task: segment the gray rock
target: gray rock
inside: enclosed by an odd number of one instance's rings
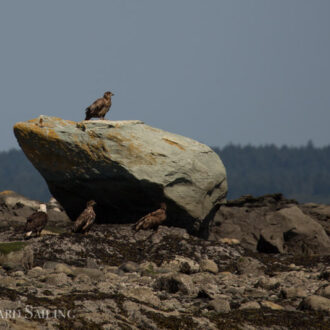
[[[162,309],[167,311],[171,311],[176,310],[180,308],[181,308],[181,304],[176,298],[172,298],[170,299],[162,300],[161,303]]]
[[[114,287],[117,287],[118,285],[118,281],[117,283],[112,281],[100,281],[102,282],[98,282],[97,285],[98,291],[104,293],[112,293],[114,291]],[[84,276],[86,276],[85,274]]]
[[[316,294],[330,299],[330,285],[326,285],[321,287],[316,291]]]
[[[119,266],[119,270],[121,270],[125,272],[138,272],[140,268],[139,266],[140,265],[136,263],[131,261],[128,261]]]
[[[22,265],[24,270],[28,270],[32,268],[34,263],[34,252],[32,247],[28,245],[23,250],[23,254]]]
[[[280,305],[270,301],[264,300],[265,301],[261,301],[261,306],[265,308],[268,308],[274,310],[284,310],[284,308]]]
[[[160,277],[155,281],[154,285],[154,289],[159,290],[164,290],[170,293],[175,293],[180,292],[187,295],[191,295],[196,294],[196,289],[193,283],[191,278],[187,275],[183,274],[169,274]]]
[[[160,270],[154,262],[145,262],[139,265],[139,270],[142,276],[144,276],[153,277],[157,275],[157,273],[163,272],[167,272],[167,271],[160,271]]]
[[[92,268],[77,267],[73,267],[72,270],[72,274],[75,276],[77,276],[81,274],[84,274],[88,276],[93,280],[94,280],[98,281],[103,279],[104,277],[104,273],[100,270]]]
[[[279,280],[276,278],[272,278],[261,276],[258,281],[257,284],[257,286],[268,290],[272,290],[275,289],[280,286]]]
[[[19,250],[10,252],[7,254],[0,254],[0,265],[5,269],[13,271],[22,270],[27,270],[32,268],[34,260],[34,256],[33,249],[29,246],[25,246]],[[5,244],[15,244],[15,242],[9,242]]]
[[[199,298],[203,298],[214,299],[218,297],[219,295],[219,286],[215,284],[210,283],[204,284],[200,284],[199,282],[199,286],[197,283],[196,286],[197,286],[199,290],[198,295]],[[223,298],[228,299],[228,296],[224,297],[220,297]]]
[[[35,211],[39,208],[40,204],[38,201],[29,199],[13,191],[7,190],[5,191],[0,192],[0,204],[2,205],[6,205],[9,211],[10,210],[15,210],[16,214],[18,215],[27,216],[31,214],[31,211]]]
[[[330,312],[330,299],[316,295],[312,295],[307,297],[300,303],[299,308],[299,309],[303,310],[307,310],[322,311]]]
[[[33,278],[39,278],[41,276],[46,274],[46,272],[43,268],[39,267],[35,267],[33,268],[27,272],[27,276]]]
[[[330,247],[330,239],[320,224],[309,216],[304,214],[296,205],[279,211],[277,212],[284,217],[285,224],[283,228],[284,247],[286,251],[308,254],[319,253],[329,253]]]
[[[10,276],[3,276],[1,277],[0,278],[1,282],[1,286],[11,288],[15,288],[18,282],[18,280]]]
[[[63,263],[59,263],[55,265],[54,270],[56,272],[61,273],[65,273],[67,275],[73,275],[73,272],[72,267],[71,267],[68,265]]]
[[[123,308],[126,312],[128,316],[128,318],[137,328],[134,327],[133,329],[146,329],[157,330],[157,326],[153,322],[140,312],[140,306],[137,304],[133,302],[129,301],[125,301],[123,304]]]
[[[324,228],[325,232],[330,236],[330,205],[311,203],[308,203],[300,205],[300,207],[303,211],[305,213],[313,217],[315,219],[314,220],[318,221],[320,225]]]
[[[229,303],[228,300],[220,299],[221,298],[217,298],[209,302],[209,306],[214,309],[217,313],[227,313],[231,311],[231,308]]]
[[[262,263],[255,259],[250,257],[240,257],[237,261],[236,265],[238,270],[239,274],[255,274],[255,275],[259,274],[259,275],[264,273],[265,266]]]
[[[163,269],[167,269],[172,272],[179,272],[187,274],[191,274],[196,273],[200,271],[200,265],[192,259],[180,256],[176,256],[174,260],[168,261],[164,261],[161,266]]]
[[[49,322],[45,322],[45,324],[41,326],[39,322],[30,320],[31,319],[16,316],[16,318],[12,317],[12,319],[8,318],[7,320],[5,319],[0,321],[0,328],[3,329],[27,330],[39,330],[50,329],[54,329],[54,326],[51,325],[51,321]]]
[[[56,262],[50,261],[46,261],[43,265],[43,269],[52,270],[56,269],[54,268],[60,263]]]
[[[64,263],[55,262],[49,261],[48,261],[44,263],[43,268],[44,269],[49,271],[50,272],[64,273],[67,275],[73,275],[73,268],[70,266]]]
[[[45,278],[46,283],[55,286],[60,286],[60,287],[68,284],[72,281],[71,280],[65,273],[57,273],[55,274],[50,274]]]
[[[255,301],[250,301],[248,302],[242,303],[239,308],[240,310],[255,309],[259,309],[261,308],[259,303]]]
[[[218,330],[219,328],[214,324],[206,318],[202,317],[193,317],[192,320],[194,323],[194,329],[198,329],[203,330],[205,329],[210,330]]]
[[[209,272],[215,274],[219,273],[218,272],[218,267],[217,265],[213,260],[209,259],[204,259],[200,261],[200,266],[201,270],[205,272]]]
[[[90,284],[92,283],[91,279],[88,275],[84,274],[79,274],[74,278],[74,282],[80,284]]]
[[[269,296],[267,291],[263,289],[262,289],[247,287],[243,293],[251,299],[257,299],[255,300],[265,299]]]
[[[155,295],[151,289],[146,287],[138,287],[136,288],[132,288],[125,290],[121,291],[122,294],[127,297],[136,299],[137,300],[141,302],[150,304],[151,305],[159,307],[161,303],[159,298]]]
[[[183,228],[173,227],[159,226],[157,231],[151,236],[151,240],[153,244],[159,244],[166,236],[171,235],[176,236],[178,240],[182,238],[181,242],[184,242],[184,239],[188,239],[191,237],[190,236],[187,232],[187,230]],[[137,233],[136,232],[135,237],[139,236],[138,239],[139,240],[143,239],[141,240],[149,239],[150,235],[150,234],[146,232],[145,236],[141,235],[141,231]]]
[[[75,219],[85,207],[86,200],[94,198],[98,205],[98,216],[107,221],[117,215],[131,215],[134,219],[158,207],[161,200],[165,199],[168,203],[168,215],[173,223],[192,229],[195,218],[203,220],[218,203],[224,202],[227,191],[226,171],[218,155],[205,145],[188,138],[146,125],[140,121],[86,121],[78,123],[52,117],[42,116],[33,120],[17,123],[14,127],[14,133],[21,147],[29,159],[46,180],[52,194],[64,208],[71,219]]]
[[[302,209],[297,206],[294,201],[287,200],[280,194],[267,195],[256,198],[250,195],[244,196],[237,200],[229,201],[226,205],[222,205],[215,215],[210,224],[210,229],[205,236],[210,239],[220,241],[226,237],[234,238],[239,240],[242,246],[251,250],[269,253],[322,254],[326,254],[330,249],[330,239],[322,226],[309,214],[303,213]]]
[[[14,272],[10,275],[17,277],[24,277],[24,272],[22,271],[17,271],[15,272]]]
[[[238,286],[234,283],[229,287],[223,290],[225,294],[238,298],[242,298],[244,293],[245,293],[245,288],[243,287],[236,287]],[[261,291],[263,290],[256,290],[255,289],[254,294],[251,294],[251,298],[255,293],[257,297],[260,293],[263,295],[265,294]]]
[[[1,317],[2,315],[3,317],[3,311],[8,310],[14,310],[20,307],[22,307],[20,303],[21,302],[15,301],[4,299],[2,298],[0,301],[0,310],[2,313],[0,313]]]
[[[86,263],[86,268],[93,268],[98,269],[99,267],[95,259],[88,257],[87,256]]]
[[[283,288],[280,292],[280,296],[286,299],[299,298],[303,298],[307,296],[308,295],[306,291],[303,287],[290,287],[288,288]]]

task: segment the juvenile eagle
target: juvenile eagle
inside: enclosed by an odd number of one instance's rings
[[[96,204],[97,203],[93,200],[89,200],[91,201],[88,201],[85,209],[78,217],[75,222],[73,226],[72,231],[77,233],[78,232],[84,233],[88,231],[94,223],[96,215],[93,208]]]
[[[108,91],[106,93],[105,91],[103,98],[98,99],[85,110],[86,114],[85,120],[89,120],[94,117],[95,118],[99,118],[103,120],[106,114],[109,110],[111,106],[111,98],[114,94],[112,92]]]
[[[47,209],[46,204],[40,204],[39,210],[30,215],[27,219],[25,227],[25,238],[31,237],[30,236],[34,233],[36,233],[36,236],[40,236],[42,230],[46,225],[48,220]]]
[[[141,229],[148,229],[159,226],[159,225],[165,221],[167,217],[166,212],[167,207],[165,203],[161,203],[160,205],[161,207],[155,211],[152,212],[140,218],[134,226],[135,230],[137,231]]]

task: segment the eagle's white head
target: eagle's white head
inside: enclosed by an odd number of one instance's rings
[[[38,211],[40,211],[46,213],[47,213],[47,208],[46,204],[40,204]]]

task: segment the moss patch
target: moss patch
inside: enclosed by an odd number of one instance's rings
[[[66,228],[61,227],[57,227],[49,225],[48,224],[45,228],[45,230],[58,234],[63,234],[68,232],[68,229]]]
[[[23,249],[28,243],[22,242],[16,241],[18,242],[10,242],[0,243],[0,254],[5,254],[5,255],[10,253],[11,252],[15,252]]]

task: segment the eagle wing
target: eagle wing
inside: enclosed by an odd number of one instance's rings
[[[85,232],[89,230],[93,224],[95,220],[95,217],[89,217],[87,220],[86,224],[83,226],[82,231]]]
[[[91,113],[92,114],[94,115],[101,111],[105,105],[105,101],[104,98],[100,98],[98,99],[91,105],[87,108]]]
[[[45,212],[37,211],[39,212],[35,212],[28,217],[27,220],[25,227],[25,232],[36,232],[41,231],[46,225],[48,220],[48,216]]]
[[[150,213],[138,220],[138,221],[135,225],[135,230],[137,231],[141,229],[147,229],[152,228],[159,225],[164,221],[166,220],[166,214],[165,210],[161,209],[159,209]]]
[[[73,226],[73,232],[85,231],[87,229],[92,225],[95,219],[95,214],[93,210],[89,208],[86,208],[79,216],[76,220]]]

